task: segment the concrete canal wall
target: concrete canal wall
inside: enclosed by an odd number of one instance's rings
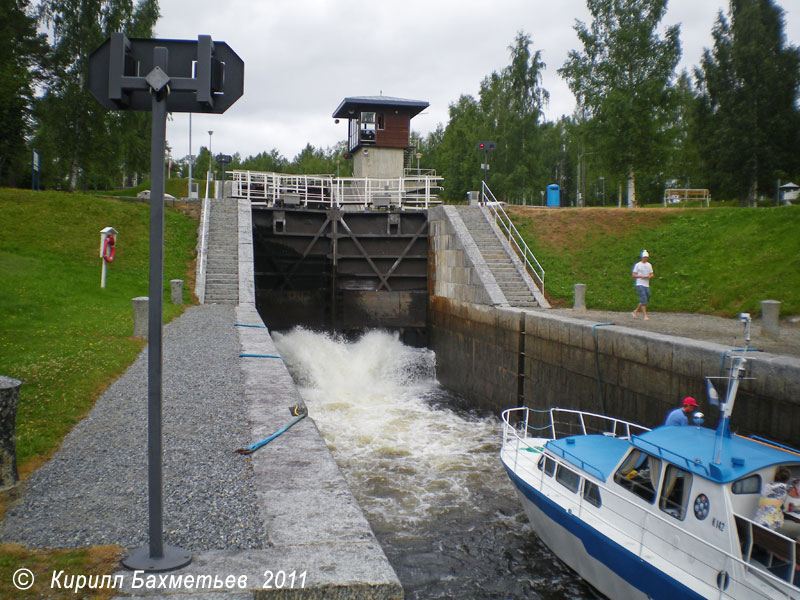
[[[609,326],[550,313],[545,310],[530,311],[468,303],[439,296],[430,298],[428,342],[437,355],[437,372],[442,385],[467,397],[476,406],[499,412],[511,406],[526,405],[539,410],[555,406],[603,412],[650,426],[661,425],[667,411],[679,405],[682,398],[689,394],[699,400],[707,425],[716,425],[717,409],[707,404],[704,376],[724,375],[722,368],[728,346],[616,326]],[[732,421],[733,430],[743,434],[755,433],[795,447],[800,446],[800,358],[754,352],[748,357],[748,378],[741,385]],[[718,382],[717,387],[722,395],[724,388]]]
[[[705,376],[721,375],[727,346],[618,326],[609,326],[555,314],[545,309],[529,310],[510,308],[497,293],[497,285],[466,230],[455,206],[444,206],[429,210],[428,343],[437,355],[437,375],[444,386],[467,397],[475,406],[499,412],[508,407],[524,405],[539,409],[556,406],[602,412],[650,426],[662,424],[667,411],[679,405],[682,398],[690,394],[699,401],[708,425],[716,425],[718,411],[706,403]],[[746,434],[754,433],[800,448],[800,359],[755,352],[750,355],[748,380],[742,382],[732,422],[734,429]]]

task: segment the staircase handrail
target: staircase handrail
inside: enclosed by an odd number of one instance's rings
[[[210,214],[210,200],[207,196],[203,201],[201,213],[201,219],[200,236],[198,242],[198,256],[196,272],[195,293],[200,303],[204,303],[205,295],[207,260],[209,224]]]
[[[484,180],[481,187],[481,196],[482,204],[488,208],[497,223],[505,233],[509,243],[517,252],[530,275],[537,281],[543,295],[545,290],[544,285],[545,271],[518,231],[513,223]]]

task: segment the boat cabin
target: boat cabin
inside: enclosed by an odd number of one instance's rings
[[[787,467],[792,481],[800,479],[800,452],[768,443],[696,426],[662,426],[652,430],[610,417],[566,409],[550,409],[550,424],[539,422],[536,412],[524,407],[504,411],[504,437],[501,457],[538,536],[561,558],[610,598],[618,597],[685,598],[721,598],[741,600],[800,598],[800,498],[788,498],[783,506],[784,526],[773,531],[755,521],[764,485],[774,480],[778,467]],[[552,437],[541,437],[541,431],[552,431]]]
[[[679,547],[692,548],[688,553],[708,556],[711,546],[722,554],[727,553],[796,587],[800,584],[800,542],[795,539],[800,533],[800,497],[790,506],[791,496],[784,503],[784,526],[774,531],[755,522],[763,485],[772,481],[778,468],[785,467],[790,471],[790,482],[800,481],[800,455],[775,445],[733,435],[721,442],[714,430],[697,426],[673,427],[654,429],[626,439],[606,436],[575,436],[549,441],[536,467],[547,477],[552,477],[551,488],[559,489],[559,495],[574,504],[574,513],[595,509],[607,525],[615,529],[641,531],[639,535],[652,536],[651,549],[657,547],[668,555]],[[666,540],[683,538],[677,547]]]

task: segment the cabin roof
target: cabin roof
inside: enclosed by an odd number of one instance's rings
[[[597,435],[581,436],[583,435],[553,440],[547,443],[547,448],[577,467],[605,481],[630,447],[630,442],[624,439]]]
[[[662,426],[633,438],[632,445],[717,483],[728,483],[746,475],[768,467],[790,462],[800,463],[800,455],[747,438],[734,435],[723,438],[722,448],[719,463],[714,462],[718,438],[715,430],[697,426]]]
[[[718,465],[714,461],[717,438],[715,430],[696,426],[663,426],[634,437],[630,440],[599,435],[575,436],[553,440],[547,443],[547,448],[582,470],[606,481],[631,446],[635,447],[717,483],[728,483],[762,469],[786,463],[800,463],[800,455],[736,435],[724,438],[720,461]]]
[[[414,117],[428,107],[429,103],[425,101],[406,99],[381,95],[377,96],[364,96],[346,97],[340,104],[334,112],[332,116],[335,118],[354,118],[355,114],[364,109],[369,109],[376,110],[380,108],[403,108],[404,112],[408,112],[410,117]]]

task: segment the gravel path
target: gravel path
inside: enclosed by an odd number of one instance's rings
[[[204,305],[190,307],[183,315],[164,328],[163,356],[164,542],[193,551],[217,549],[260,549],[269,545],[263,523],[257,515],[251,460],[234,453],[233,449],[250,444],[251,434],[244,397],[244,380],[239,364],[239,347],[232,306]],[[145,545],[148,540],[147,433],[147,350],[101,397],[86,419],[76,426],[53,457],[24,483],[20,501],[7,510],[0,539],[37,547],[77,547],[98,544],[117,544],[129,548]]]

